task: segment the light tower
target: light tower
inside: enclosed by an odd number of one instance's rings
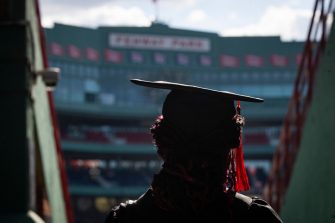
[[[153,22],[158,22],[159,20],[159,13],[158,0],[152,0],[153,4],[154,4],[155,12],[155,16]]]

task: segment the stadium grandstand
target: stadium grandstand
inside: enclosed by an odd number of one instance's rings
[[[119,202],[129,198],[135,198],[145,192],[153,176],[161,168],[161,161],[156,154],[149,130],[156,117],[160,114],[161,103],[167,92],[133,86],[128,80],[133,78],[174,81],[265,98],[265,103],[254,105],[242,104],[242,114],[246,116],[246,127],[243,131],[244,153],[251,190],[246,194],[262,196],[278,211],[284,222],[300,222],[307,223],[322,222],[329,223],[334,222],[335,192],[335,144],[333,131],[335,124],[334,88],[335,82],[335,34],[334,15],[335,3],[331,0],[316,0],[306,42],[282,41],[279,36],[222,37],[215,33],[177,29],[156,21],[148,27],[106,27],[90,28],[56,24],[51,28],[42,28],[38,0],[0,1],[0,62],[1,80],[0,85],[2,110],[1,116],[1,183],[0,222],[42,222],[71,223],[103,222],[109,209]],[[61,78],[57,85],[60,70],[49,67],[60,67]]]
[[[254,105],[242,105],[242,113],[247,117],[247,123],[243,133],[244,151],[251,189],[248,194],[261,195],[271,167],[272,156],[278,141],[280,130],[292,91],[298,65],[300,61],[304,42],[282,42],[279,36],[253,37],[222,37],[215,33],[177,29],[163,23],[155,22],[148,27],[99,27],[94,29],[55,23],[54,27],[45,29],[49,62],[50,66],[61,68],[61,80],[54,92],[55,103],[60,127],[62,148],[64,153],[70,186],[69,187],[76,219],[80,222],[90,222],[96,219],[102,220],[109,208],[119,202],[129,198],[135,198],[145,192],[154,173],[159,170],[161,162],[156,154],[149,130],[151,125],[159,114],[163,99],[167,92],[162,92],[134,86],[128,81],[133,78],[152,80],[162,80],[186,83],[265,98],[265,103]]]

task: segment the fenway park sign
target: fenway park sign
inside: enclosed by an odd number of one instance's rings
[[[144,34],[131,34],[113,33],[109,35],[109,43],[110,47],[127,48],[150,49],[186,51],[205,52],[210,51],[210,41],[206,38],[187,37],[173,36],[148,35]]]

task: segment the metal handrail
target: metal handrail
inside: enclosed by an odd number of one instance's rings
[[[327,24],[327,19],[334,9],[333,0],[316,0],[314,7],[309,29],[297,75],[294,85],[294,90],[289,105],[288,109],[281,132],[279,143],[273,157],[272,168],[270,172],[267,185],[265,187],[263,194],[264,198],[270,203],[275,210],[279,211],[284,201],[284,197],[289,184],[294,165],[299,149],[305,120],[312,98],[315,79],[321,55],[324,51],[329,34],[330,28]]]

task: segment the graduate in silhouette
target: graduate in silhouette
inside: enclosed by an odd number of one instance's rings
[[[276,212],[263,200],[256,197],[248,197],[238,192],[249,190],[248,180],[244,164],[241,137],[241,133],[245,118],[241,114],[240,101],[253,102],[262,102],[262,99],[224,91],[220,91],[184,84],[161,81],[148,81],[133,79],[133,83],[146,87],[170,90],[163,104],[162,113],[150,128],[158,154],[164,162],[160,171],[154,176],[151,184],[146,192],[136,200],[130,200],[113,208],[107,217],[106,223],[127,222],[158,222],[162,223],[183,221],[188,222],[228,222],[232,223],[251,222],[265,222],[269,223],[282,222]]]

